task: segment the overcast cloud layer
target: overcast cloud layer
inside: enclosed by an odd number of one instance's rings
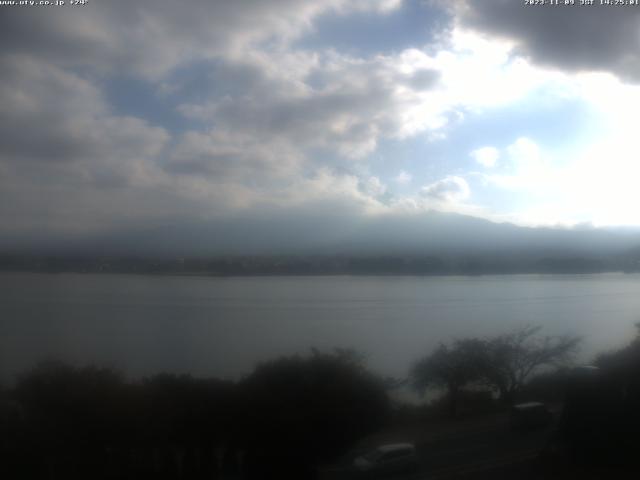
[[[531,225],[640,225],[637,152],[640,147],[633,120],[640,106],[640,7],[526,7],[515,1],[457,2],[394,0],[144,1],[102,1],[75,7],[0,7],[0,234],[14,243],[29,238],[72,238],[203,224],[213,239],[216,225],[261,226],[259,234],[272,235],[270,229],[300,231],[332,241],[372,219],[422,222],[424,212],[439,210]],[[275,227],[263,219],[280,218]]]

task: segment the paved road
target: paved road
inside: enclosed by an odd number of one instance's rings
[[[533,462],[547,442],[554,426],[527,432],[515,432],[510,430],[507,415],[498,415],[474,421],[455,423],[431,428],[415,429],[410,433],[399,433],[383,435],[371,440],[370,445],[407,441],[415,443],[420,464],[419,473],[404,476],[398,475],[391,477],[398,480],[444,480],[490,478],[494,480],[505,478],[516,478],[522,480],[537,478],[532,471]],[[335,478],[349,478],[343,474]],[[321,478],[333,478],[331,474]]]
[[[420,478],[441,479],[480,476],[494,470],[498,470],[517,465],[522,466],[531,462],[545,445],[552,429],[551,427],[527,432],[514,432],[509,429],[507,419],[502,417],[495,424],[473,429],[462,428],[457,431],[442,433],[431,440],[420,442],[416,445],[421,465],[421,473],[408,478]]]

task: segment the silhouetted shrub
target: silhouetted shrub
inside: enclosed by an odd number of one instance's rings
[[[390,405],[382,382],[366,371],[353,353],[342,351],[326,354],[315,351],[308,357],[293,356],[282,358],[262,364],[242,383],[242,391],[246,399],[245,407],[246,419],[245,428],[250,465],[255,478],[280,478],[284,475],[297,475],[300,479],[308,476],[313,465],[336,456],[361,437],[379,428],[389,417]]]
[[[347,351],[337,351],[331,354],[314,353],[308,357],[285,357],[262,364],[240,384],[213,379],[199,379],[186,375],[159,374],[138,382],[127,382],[114,370],[94,367],[75,367],[57,362],[44,362],[20,377],[13,391],[0,392],[0,457],[4,459],[2,467],[13,478],[30,479],[123,478],[184,479],[251,476],[263,479],[293,475],[300,479],[311,476],[315,464],[340,453],[362,436],[380,427],[388,416],[389,404],[383,383],[365,370],[355,354]]]

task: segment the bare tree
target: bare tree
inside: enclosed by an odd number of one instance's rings
[[[446,388],[449,400],[449,415],[454,418],[457,413],[458,400],[461,389],[468,385],[481,379],[482,370],[478,367],[482,365],[479,360],[483,358],[484,342],[478,339],[461,339],[453,342],[451,346],[442,344],[432,353],[419,360],[412,368],[410,375],[414,387],[420,391],[432,386]]]
[[[509,404],[513,402],[516,395],[533,373],[546,366],[554,366],[558,367],[570,361],[579,346],[581,338],[573,336],[539,336],[540,326],[527,325],[509,333],[487,340],[483,360],[481,365],[482,375],[487,383],[498,391],[502,400]]]
[[[435,351],[416,362],[409,374],[414,387],[420,391],[430,387],[446,388],[449,399],[449,413],[452,417],[456,415],[460,391],[468,386],[483,384],[497,391],[502,401],[511,404],[528,379],[543,367],[550,366],[559,367],[569,362],[579,346],[581,338],[572,336],[539,336],[542,327],[527,325],[509,333],[486,339],[470,338],[456,340],[449,345],[441,344]]]

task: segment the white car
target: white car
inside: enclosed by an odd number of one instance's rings
[[[368,477],[375,477],[405,473],[415,472],[419,469],[419,465],[414,444],[408,443],[398,443],[379,446],[355,458],[352,465],[357,474]]]

